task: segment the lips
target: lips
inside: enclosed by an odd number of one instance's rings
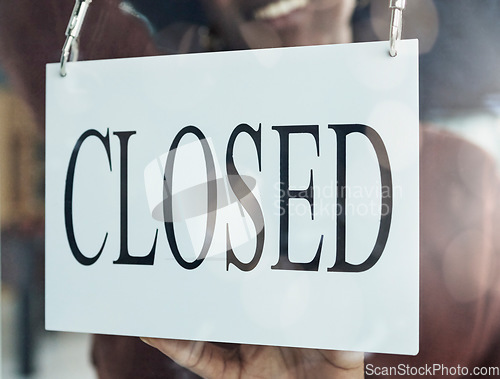
[[[263,21],[270,21],[275,20],[281,18],[285,18],[289,16],[295,12],[303,9],[309,4],[309,0],[278,0],[259,7],[253,10],[252,14],[252,18],[256,20]]]

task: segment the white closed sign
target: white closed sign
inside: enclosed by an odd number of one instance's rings
[[[46,327],[55,330],[288,346],[412,354],[418,352],[419,152],[418,109],[418,50],[416,40],[400,42],[396,58],[388,56],[388,42],[198,54],[69,63],[67,77],[60,77],[58,64],[47,65],[46,207]]]

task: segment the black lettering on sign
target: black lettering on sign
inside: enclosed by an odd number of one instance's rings
[[[330,272],[362,272],[370,269],[379,261],[388,240],[392,217],[393,195],[391,168],[386,148],[379,134],[369,126],[358,124],[332,124],[327,127],[333,129],[337,137],[337,180],[336,259],[334,265],[326,270]],[[177,133],[169,149],[164,172],[163,201],[164,226],[168,243],[175,259],[180,266],[189,270],[199,267],[203,262],[210,248],[215,230],[217,207],[217,184],[214,158],[210,147],[203,132],[195,126],[186,126]],[[360,133],[368,139],[375,151],[380,171],[381,183],[381,215],[378,233],[374,247],[366,260],[359,264],[348,263],[346,255],[346,165],[347,136],[352,133]],[[206,223],[204,241],[197,258],[191,262],[185,260],[179,251],[174,228],[172,187],[174,167],[177,149],[183,137],[188,134],[193,134],[199,142],[203,150],[207,182]],[[289,175],[290,169],[290,155],[289,147],[291,134],[309,134],[313,136],[319,158],[319,125],[289,125],[271,127],[279,133],[280,206],[279,233],[279,260],[271,269],[282,270],[318,271],[324,236],[321,235],[314,258],[309,262],[291,262],[289,256],[289,199],[303,199],[309,202],[311,212],[311,217],[314,221],[314,191],[313,170],[310,171],[310,178],[308,187],[304,189],[290,189]],[[260,171],[262,171],[262,159],[261,123],[256,131],[247,124],[240,124],[232,132],[229,138],[226,151],[226,169],[229,185],[237,200],[249,215],[255,227],[256,233],[256,243],[254,255],[249,262],[243,262],[235,255],[230,238],[230,224],[226,225],[226,271],[232,264],[242,271],[252,271],[262,258],[265,236],[264,213],[258,201],[236,168],[234,160],[234,146],[239,135],[245,133],[249,135],[255,146]],[[112,170],[109,131],[104,136],[96,130],[91,129],[84,132],[78,139],[73,149],[69,162],[66,178],[64,200],[64,214],[67,237],[72,254],[80,264],[90,266],[98,260],[106,244],[108,233],[106,233],[99,251],[92,256],[81,251],[76,241],[73,222],[73,194],[76,163],[82,145],[90,136],[99,139],[106,152],[110,170]],[[120,142],[120,253],[114,264],[143,265],[153,265],[156,251],[158,232],[157,228],[151,250],[146,256],[130,256],[128,246],[128,150],[130,137],[137,131],[114,131]]]
[[[312,220],[314,217],[314,201],[313,196],[314,192],[313,181],[313,171],[310,172],[310,182],[308,188],[300,190],[291,190],[289,187],[289,140],[290,134],[310,134],[314,137],[318,156],[319,156],[319,140],[318,125],[296,125],[292,126],[273,126],[272,129],[277,131],[280,136],[280,215],[279,260],[271,269],[289,270],[318,271],[319,266],[319,262],[323,241],[323,235],[321,236],[315,257],[309,263],[299,263],[290,261],[288,252],[289,230],[289,199],[306,199],[310,204]]]
[[[390,165],[385,145],[377,132],[369,126],[358,124],[340,124],[338,125],[329,125],[329,128],[334,130],[337,136],[337,207],[339,211],[337,217],[337,235],[336,260],[334,265],[327,270],[330,272],[362,272],[367,270],[374,266],[380,258],[385,247],[388,237],[390,228],[392,213],[392,179]],[[380,170],[381,180],[381,188],[387,188],[387,192],[382,191],[381,196],[382,208],[388,212],[382,212],[381,217],[378,235],[373,249],[368,258],[362,264],[351,264],[346,261],[346,226],[346,216],[345,212],[346,204],[345,194],[346,180],[346,139],[347,135],[353,133],[361,133],[367,137],[375,150]]]
[[[66,232],[70,248],[74,256],[79,263],[87,266],[91,265],[97,261],[101,254],[107,241],[108,233],[105,234],[104,240],[97,254],[90,258],[84,255],[80,250],[76,242],[73,223],[73,194],[74,178],[77,158],[82,145],[86,139],[93,136],[99,139],[103,145],[107,154],[110,171],[112,170],[111,162],[109,136],[109,130],[107,131],[106,136],[104,136],[96,130],[90,129],[82,134],[77,141],[73,149],[70,159],[66,177],[64,205],[65,225]]]
[[[226,271],[231,263],[243,271],[250,271],[254,269],[260,260],[263,251],[265,236],[264,218],[262,210],[257,200],[243,180],[235,167],[233,155],[234,151],[234,144],[239,133],[247,133],[252,139],[256,147],[259,167],[259,171],[261,171],[261,124],[256,131],[246,124],[240,124],[235,128],[230,136],[226,152],[226,167],[229,183],[231,188],[238,200],[249,214],[254,224],[256,230],[257,236],[255,252],[254,256],[250,262],[246,263],[241,262],[235,255],[231,245],[229,234],[229,225],[226,226],[227,244],[227,256]]]
[[[119,138],[120,142],[120,255],[118,259],[112,263],[117,264],[151,265],[153,265],[155,256],[156,246],[158,234],[158,229],[156,230],[153,245],[148,255],[144,256],[132,256],[129,254],[128,243],[128,139],[137,132],[133,131],[125,131],[123,132],[114,132],[113,134]]]
[[[201,130],[194,126],[186,126],[176,136],[173,141],[168,153],[164,178],[165,182],[164,187],[164,209],[165,227],[167,239],[175,259],[184,269],[196,269],[204,260],[210,247],[212,241],[215,228],[217,204],[217,188],[215,166],[213,156],[209,145],[204,135]],[[171,188],[172,190],[173,173],[176,151],[183,136],[190,133],[195,135],[198,139],[203,149],[207,176],[207,218],[204,242],[199,255],[193,262],[188,262],[182,257],[178,248],[173,225],[173,206]]]

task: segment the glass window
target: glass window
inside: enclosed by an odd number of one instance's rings
[[[499,375],[500,317],[500,243],[496,231],[499,218],[498,165],[500,161],[500,3],[496,0],[420,0],[408,2],[405,12],[403,38],[418,38],[420,43],[421,195],[421,268],[420,353],[415,357],[367,354],[360,369],[353,369],[353,376],[384,377],[417,372],[427,365],[433,365],[435,375]],[[2,378],[16,378],[31,374],[33,378],[72,377],[130,378],[197,377],[137,338],[52,332],[44,332],[44,119],[45,63],[59,61],[65,30],[73,4],[69,1],[2,0],[0,7],[0,156]],[[389,39],[389,17],[388,0],[108,0],[92,2],[82,30],[79,56],[81,60],[320,44],[360,42]],[[314,369],[328,370],[332,367],[318,363],[321,356],[305,350],[240,349],[237,345],[215,344],[214,357],[236,358],[235,362],[246,362],[250,370],[271,377],[276,375],[259,367],[281,359],[281,369],[300,376],[309,373],[313,377],[326,377],[328,371],[315,375]],[[359,357],[335,355],[341,364],[357,368]],[[221,368],[209,362],[205,368],[194,367],[201,374]],[[161,344],[166,350],[177,346]]]

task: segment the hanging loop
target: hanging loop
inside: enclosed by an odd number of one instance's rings
[[[389,53],[391,57],[395,57],[397,55],[396,42],[401,39],[402,33],[402,28],[403,18],[402,20],[403,11],[406,6],[406,0],[390,0],[389,8],[391,9],[390,36],[390,48]]]
[[[62,51],[60,65],[60,75],[64,77],[66,74],[66,65],[68,61],[76,61],[78,58],[78,38],[88,8],[92,0],[76,0],[76,2],[72,14],[65,33],[66,39]]]

